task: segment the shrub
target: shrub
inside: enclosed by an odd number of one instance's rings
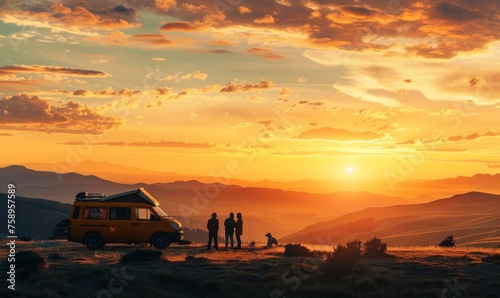
[[[162,252],[158,250],[140,249],[136,249],[126,254],[121,257],[121,262],[123,263],[138,262],[151,262],[160,260],[161,255],[162,257]]]
[[[293,257],[308,256],[311,254],[310,250],[306,247],[305,247],[300,244],[287,244],[285,247],[284,255],[286,256]]]
[[[33,239],[31,237],[27,236],[21,236],[19,239],[19,241],[24,242],[31,242]]]
[[[443,247],[455,247],[455,241],[457,241],[453,239],[453,235],[449,235],[439,243],[438,246]]]
[[[16,256],[16,269],[20,267],[20,274],[25,277],[42,270],[47,268],[47,262],[45,258],[41,256],[38,252],[28,250],[26,251],[20,251]]]
[[[382,256],[386,254],[387,246],[387,244],[382,242],[380,238],[375,237],[370,240],[366,241],[364,244],[364,251],[363,255],[371,257]]]
[[[56,224],[56,228],[55,228],[52,236],[48,238],[51,240],[64,239],[67,237],[67,236],[69,232],[69,219],[64,219],[62,220]]]
[[[255,243],[256,245],[255,241],[251,241],[249,244],[249,247],[255,247]]]
[[[487,263],[489,263],[500,264],[500,254],[495,254],[491,255],[491,254],[486,257],[480,259],[484,262]]]
[[[350,241],[344,246],[339,244],[338,246],[334,247],[334,251],[328,255],[325,261],[325,272],[335,278],[338,278],[350,273],[353,267],[359,260],[361,256],[361,241],[355,240],[354,241]]]

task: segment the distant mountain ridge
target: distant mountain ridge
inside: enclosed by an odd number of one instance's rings
[[[151,184],[182,180],[186,181],[195,180],[205,183],[222,182],[228,184],[234,184],[246,187],[276,188],[291,191],[314,193],[329,193],[347,191],[358,191],[359,184],[339,183],[332,180],[304,179],[293,181],[274,181],[266,179],[258,181],[242,180],[234,177],[228,182],[218,177],[205,176],[194,174],[182,174],[174,172],[161,172],[103,162],[85,160],[68,166],[52,163],[32,163],[24,164],[29,168],[40,171],[59,172],[68,170],[86,175],[94,175],[104,179],[123,184],[133,184],[140,182]],[[383,179],[362,182],[362,190],[372,193],[384,194],[390,196],[411,198],[412,202],[428,202],[438,198],[451,196],[457,193],[463,193],[473,191],[479,191],[491,193],[500,193],[500,173],[495,174],[477,174],[470,177],[460,176],[452,178],[425,180],[404,179],[393,184]]]
[[[447,235],[453,234],[457,240],[457,245],[474,245],[491,246],[500,244],[500,195],[477,192],[470,192],[453,196],[449,198],[436,200],[428,203],[369,208],[341,216],[333,220],[313,224],[297,232],[282,238],[282,242],[296,242],[317,243],[319,238],[322,242],[327,239],[334,244],[343,243],[355,239],[366,240],[376,236],[380,237],[390,245],[435,245]]]
[[[143,187],[159,200],[162,207],[167,213],[177,217],[188,227],[206,229],[206,221],[212,212],[217,211],[222,222],[230,212],[240,212],[244,213],[247,241],[261,240],[268,231],[277,237],[284,236],[304,227],[322,220],[330,219],[350,211],[359,210],[368,206],[385,206],[397,204],[408,203],[407,199],[402,198],[371,194],[366,192],[343,192],[327,194],[315,194],[257,187],[245,187],[215,183],[206,184],[195,180],[148,184],[143,183],[131,184],[121,184],[105,180],[93,175],[81,175],[76,173],[58,174],[51,172],[34,171],[22,166],[11,166],[4,168],[0,168],[0,186],[11,182],[16,185],[18,195],[26,197],[39,197],[70,204],[74,201],[75,195],[82,191],[112,194],[130,190],[139,187]]]

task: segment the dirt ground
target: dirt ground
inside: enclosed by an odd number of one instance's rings
[[[17,251],[36,251],[47,260],[47,267],[28,276],[21,275],[22,268],[17,268],[15,291],[9,290],[6,280],[8,247],[5,240],[0,251],[1,269],[5,277],[1,279],[0,297],[7,297],[500,297],[500,265],[498,261],[482,261],[486,256],[500,253],[500,249],[474,248],[397,247],[388,249],[389,257],[373,259],[363,259],[355,265],[351,273],[339,279],[333,279],[323,271],[324,252],[308,257],[284,257],[284,247],[265,249],[258,243],[255,248],[245,247],[241,250],[223,249],[207,251],[203,245],[173,245],[162,251],[163,255],[158,260],[129,263],[120,262],[121,257],[139,248],[156,250],[146,245],[107,245],[100,250],[90,251],[80,244],[56,241],[17,242]],[[324,251],[332,248],[309,246],[312,250]]]

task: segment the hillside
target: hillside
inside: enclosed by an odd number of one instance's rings
[[[92,175],[82,175],[75,173],[60,174],[51,172],[34,171],[21,166],[11,166],[0,169],[0,184],[14,183],[17,187],[17,195],[27,197],[40,197],[64,203],[72,203],[76,194],[82,191],[95,192],[111,194],[143,187],[159,200],[162,210],[177,218],[186,226],[191,228],[206,229],[206,222],[213,211],[217,212],[222,223],[230,212],[241,212],[245,221],[244,241],[261,241],[266,233],[270,232],[277,237],[292,233],[306,226],[370,206],[385,206],[408,203],[402,198],[371,194],[366,192],[344,192],[324,194],[316,194],[255,187],[245,187],[216,183],[206,184],[195,180],[148,184],[143,183],[133,184],[121,184],[105,180]]]
[[[366,240],[376,236],[380,237],[390,245],[435,245],[447,235],[453,234],[457,240],[457,245],[473,245],[488,246],[500,244],[500,195],[475,192],[472,192],[434,201],[429,203],[372,208],[368,208],[364,210],[347,214],[336,219],[311,225],[297,232],[282,238],[281,242],[300,242],[309,243],[328,242],[333,244],[342,243],[355,239]]]
[[[48,237],[52,235],[56,224],[63,219],[68,218],[71,209],[71,205],[43,199],[25,198],[17,196],[15,201],[16,221],[15,226],[16,228],[16,236],[28,236],[34,239],[48,239]],[[1,208],[0,215],[0,222],[7,222],[7,208]],[[7,194],[0,193],[0,201],[4,207],[7,205]],[[2,238],[7,235],[7,226],[5,225],[0,231]]]

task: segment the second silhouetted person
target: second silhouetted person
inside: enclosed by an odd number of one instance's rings
[[[235,228],[236,227],[236,223],[234,219],[234,214],[235,213],[231,212],[228,218],[224,221],[225,233],[225,246],[227,249],[228,245],[228,240],[230,240],[230,245],[232,249],[234,246],[234,241],[233,237]]]

